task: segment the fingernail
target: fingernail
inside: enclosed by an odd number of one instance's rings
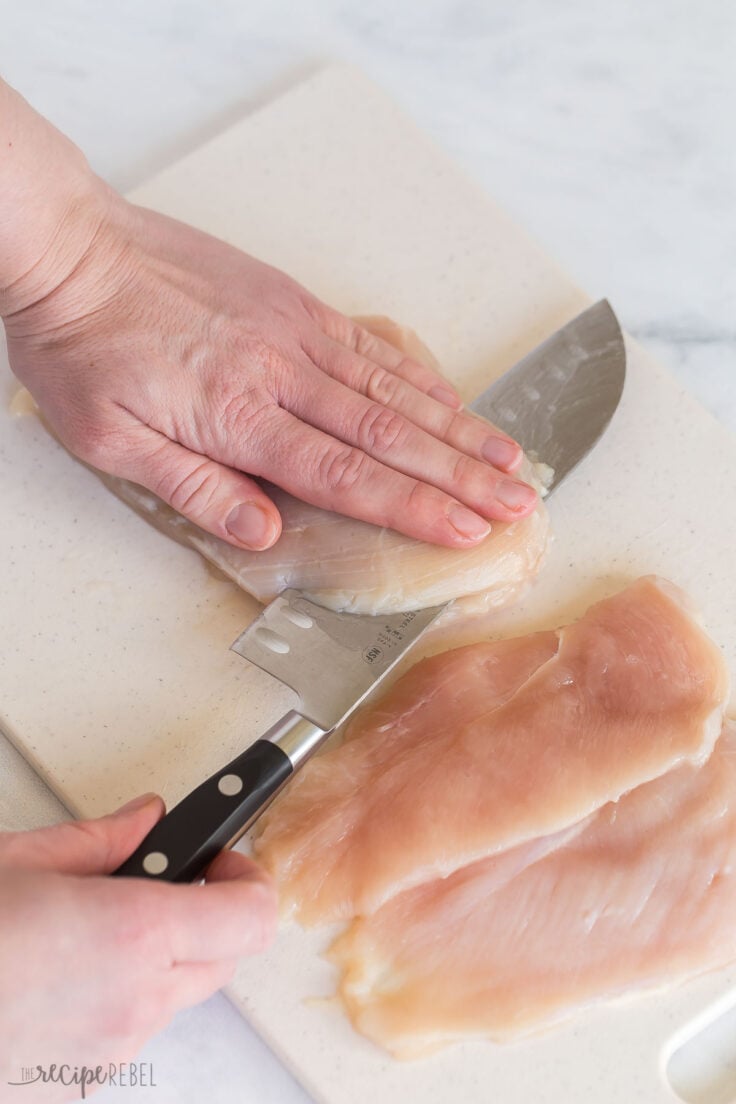
[[[274,533],[274,525],[272,520],[263,509],[253,503],[241,503],[232,510],[225,523],[227,531],[240,542],[255,550],[265,549],[272,544]]]
[[[453,527],[463,536],[467,538],[478,539],[487,536],[491,528],[490,523],[465,507],[454,503],[448,510],[447,517]]]
[[[129,812],[140,809],[149,804],[155,799],[159,800],[159,795],[154,792],[150,792],[141,795],[122,805],[117,811],[118,813],[123,812]]]
[[[520,481],[508,479],[504,479],[499,484],[496,490],[497,500],[504,506],[512,511],[520,511],[531,506],[537,502],[537,494],[532,487]]]
[[[461,398],[452,390],[448,387],[443,385],[435,385],[429,390],[428,395],[438,401],[455,409],[459,409],[463,404]]]
[[[503,470],[508,470],[520,459],[521,449],[515,442],[496,437],[488,437],[481,448],[481,453],[484,459],[494,466]]]

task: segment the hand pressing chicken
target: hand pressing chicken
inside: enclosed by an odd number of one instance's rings
[[[447,547],[471,547],[488,534],[489,519],[512,520],[528,515],[536,505],[536,491],[512,475],[523,458],[518,444],[463,411],[458,396],[434,369],[410,358],[316,298],[287,275],[189,226],[127,203],[93,174],[80,152],[12,91],[0,82],[0,304],[12,369],[31,391],[52,428],[71,451],[98,468],[142,484],[203,529],[240,547],[265,550],[280,534],[279,512],[256,480],[262,477],[310,503]]]

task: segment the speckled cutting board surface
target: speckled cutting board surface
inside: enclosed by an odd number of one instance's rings
[[[70,807],[79,814],[99,814],[141,791],[158,788],[171,803],[230,758],[294,703],[292,694],[227,650],[258,609],[256,603],[210,571],[197,554],[171,542],[130,511],[48,437],[35,418],[13,418],[6,408],[15,383],[1,360],[0,501],[0,611],[0,725]],[[345,313],[385,312],[419,331],[468,399],[590,301],[543,252],[429,142],[383,93],[358,72],[339,65],[322,71],[166,170],[135,193],[134,199],[199,226],[286,270]],[[306,1001],[333,992],[333,968],[318,956],[330,936],[288,927],[266,957],[243,964],[231,988],[232,998],[319,1101],[328,1104],[494,1102],[501,1104],[611,1104],[675,1100],[659,1074],[664,1054],[694,1016],[726,993],[736,974],[713,975],[668,993],[590,1010],[542,1037],[503,1047],[474,1041],[416,1063],[396,1063],[353,1032],[335,1003]],[[602,444],[556,494],[550,506],[556,539],[546,571],[526,603],[498,619],[499,636],[560,623],[633,576],[654,570],[690,590],[736,671],[736,515],[727,490],[736,478],[736,441],[630,341],[628,379],[622,406]]]

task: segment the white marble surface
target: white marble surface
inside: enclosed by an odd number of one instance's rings
[[[733,116],[736,109],[736,9],[726,0],[703,0],[697,5],[660,1],[536,0],[374,1],[244,4],[239,0],[159,0],[100,5],[88,0],[26,0],[22,3],[0,2],[0,72],[84,148],[97,170],[125,190],[326,59],[354,60],[389,90],[424,127],[553,252],[565,268],[591,293],[609,295],[627,329],[642,339],[704,403],[736,430],[736,329],[734,325],[736,228]],[[296,1104],[307,1099],[222,996],[182,1016],[146,1048],[145,1058],[155,1063],[159,1100]],[[0,741],[0,822],[17,827],[52,821],[61,810],[19,757]],[[134,1090],[106,1090],[97,1100],[135,1100]]]

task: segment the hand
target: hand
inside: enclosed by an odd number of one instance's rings
[[[142,484],[201,527],[237,546],[262,550],[277,541],[281,522],[276,508],[253,477],[261,477],[314,504],[442,545],[461,547],[477,544],[489,531],[488,519],[513,520],[530,513],[537,502],[534,490],[509,475],[521,464],[521,449],[505,435],[461,410],[457,395],[434,369],[403,356],[392,346],[324,304],[284,274],[203,233],[155,213],[131,206],[101,186],[95,193],[85,233],[90,243],[72,271],[41,298],[25,303],[5,316],[11,366],[35,397],[55,433],[79,457],[102,470]],[[74,233],[80,234],[78,204]]]
[[[21,1067],[64,1063],[91,1068],[131,1059],[148,1037],[161,1029],[177,1011],[205,999],[230,979],[239,956],[261,951],[273,936],[276,920],[275,896],[269,879],[245,855],[224,851],[209,868],[206,885],[174,885],[143,880],[99,877],[115,869],[134,849],[163,813],[163,801],[149,794],[108,817],[23,833],[0,833],[0,1085],[20,1079]],[[51,1098],[77,1099],[78,1088]],[[24,1087],[23,1101],[34,1099]]]

